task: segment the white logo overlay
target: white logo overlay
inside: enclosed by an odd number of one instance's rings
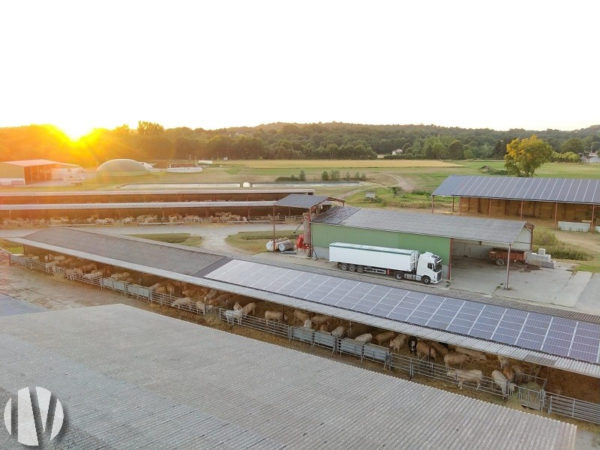
[[[32,394],[27,386],[26,388],[19,389],[17,397],[17,422],[16,426],[17,440],[21,444],[29,446],[39,446],[38,433],[40,431],[36,425],[35,414],[32,401]],[[59,433],[63,425],[64,417],[64,411],[61,403],[55,396],[54,414],[50,414],[52,394],[50,391],[42,387],[35,387],[35,393],[37,396],[37,405],[39,409],[39,423],[41,423],[41,432],[50,432],[50,440],[54,439]],[[12,399],[8,399],[4,411],[4,424],[9,434],[13,434],[13,410]]]

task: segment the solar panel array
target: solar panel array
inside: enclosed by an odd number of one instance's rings
[[[370,283],[238,260],[233,260],[206,275],[207,278],[349,310],[398,321],[454,333],[597,364],[600,363],[600,325],[543,314],[485,304],[471,301],[422,293]]]

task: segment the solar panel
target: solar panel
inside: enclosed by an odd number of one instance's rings
[[[206,275],[207,278],[242,286],[363,313],[375,316],[454,333],[597,364],[600,363],[600,325],[511,308],[507,308],[471,301],[417,292],[365,282],[238,260],[232,260]]]

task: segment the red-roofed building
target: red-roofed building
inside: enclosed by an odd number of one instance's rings
[[[0,184],[7,185],[15,185],[30,184],[65,178],[63,173],[67,168],[69,172],[74,171],[78,172],[83,171],[78,165],[64,163],[43,159],[11,161],[0,162]]]

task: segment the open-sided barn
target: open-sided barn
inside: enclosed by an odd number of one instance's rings
[[[571,221],[591,221],[592,229],[597,215],[597,210],[600,205],[600,179],[529,178],[476,176],[452,176],[448,177],[432,194],[433,198],[437,196],[459,197],[458,209],[461,213],[472,214],[480,214],[497,217],[512,216]]]

